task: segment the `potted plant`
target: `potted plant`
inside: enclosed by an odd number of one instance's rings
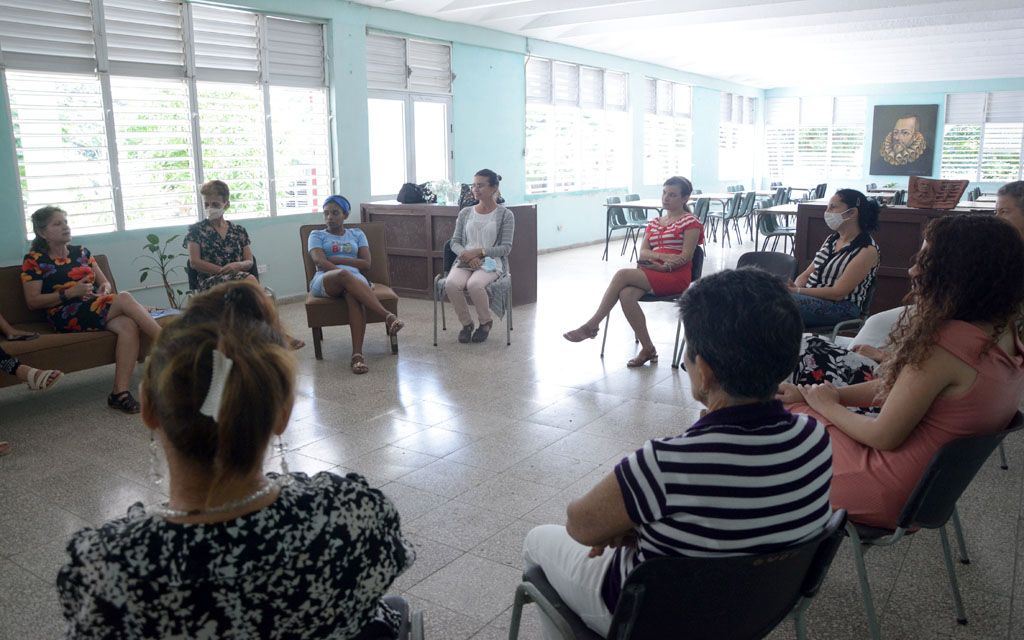
[[[187,257],[187,254],[169,253],[168,246],[180,236],[176,235],[172,236],[161,245],[159,237],[155,234],[146,235],[147,243],[142,247],[150,253],[138,257],[135,261],[144,258],[153,263],[140,268],[139,283],[145,282],[151,272],[159,275],[161,279],[171,308],[178,309],[192,291],[183,291],[172,287],[170,280],[175,271],[184,270],[183,265],[172,265],[173,261],[180,257]]]

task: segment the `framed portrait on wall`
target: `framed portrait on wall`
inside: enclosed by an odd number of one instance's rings
[[[935,148],[938,104],[925,105],[875,105],[872,131],[870,173],[874,175],[917,176],[932,176]]]

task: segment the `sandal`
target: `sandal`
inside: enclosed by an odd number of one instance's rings
[[[471,323],[463,326],[458,336],[458,341],[461,343],[469,343],[471,340],[473,335],[474,325]]]
[[[108,407],[118,409],[129,414],[135,414],[140,412],[141,406],[139,402],[131,395],[130,391],[124,391],[119,393],[111,393],[108,397],[107,401]]]
[[[493,320],[486,323],[481,324],[472,335],[471,341],[474,343],[480,343],[487,340],[490,330],[493,324]]]
[[[658,354],[654,352],[647,354],[642,350],[635,358],[631,359],[627,362],[627,367],[632,368],[640,367],[641,366],[648,362],[654,363],[658,363]]]
[[[11,445],[5,441],[0,441],[0,457],[11,453],[12,449]]]
[[[581,342],[586,339],[595,339],[600,330],[596,329],[590,331],[584,325],[574,330],[564,333],[562,337],[569,341],[576,343]]]
[[[363,374],[368,373],[369,369],[362,354],[358,353],[352,355],[350,364],[350,368],[354,374]]]
[[[30,390],[37,391],[45,391],[53,387],[63,376],[63,372],[56,370],[42,370],[29,367],[26,383]]]
[[[385,319],[386,331],[388,335],[392,336],[396,335],[404,327],[404,323],[394,314],[389,314]]]
[[[287,335],[289,349],[293,350],[297,350],[302,348],[305,346],[305,342],[299,339]]]

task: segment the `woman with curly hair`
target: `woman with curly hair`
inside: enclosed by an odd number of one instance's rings
[[[1024,240],[1003,221],[991,216],[964,215],[938,218],[928,225],[923,246],[910,270],[911,291],[904,300],[908,306],[890,335],[893,355],[879,366],[875,380],[836,389],[831,383],[798,386],[783,383],[779,394],[792,412],[812,415],[825,423],[833,440],[834,472],[831,497],[834,508],[845,508],[853,521],[893,529],[900,510],[934,453],[945,443],[960,437],[993,433],[1004,429],[1017,409],[1024,387],[1024,349],[1014,325],[1024,299]],[[881,406],[876,419],[849,411],[847,407]]]

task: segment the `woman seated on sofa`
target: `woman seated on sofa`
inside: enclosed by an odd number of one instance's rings
[[[647,329],[645,317],[638,302],[641,297],[649,293],[659,296],[675,295],[686,290],[692,280],[692,258],[697,246],[704,243],[703,227],[687,205],[693,189],[691,182],[686,178],[675,176],[666,180],[663,187],[662,202],[666,214],[648,223],[638,256],[637,268],[619,269],[612,278],[595,312],[588,321],[578,328],[563,334],[564,339],[574,342],[595,338],[599,331],[600,324],[618,302],[642,349],[638,355],[627,362],[627,367],[639,367],[649,361],[653,363],[658,361],[658,354]]]
[[[31,215],[35,238],[23,262],[21,275],[26,303],[31,309],[46,309],[48,322],[57,333],[108,330],[116,334],[115,367],[113,389],[107,400],[108,406],[130,413],[139,412],[139,404],[129,391],[131,375],[139,354],[141,332],[153,339],[159,334],[160,328],[148,311],[127,292],[111,293],[111,284],[86,247],[71,244],[71,232],[65,212],[57,206],[46,206]]]
[[[605,636],[629,571],[648,559],[667,556],[766,553],[800,542],[820,531],[830,517],[829,486],[832,470],[830,442],[822,426],[806,416],[789,414],[775,398],[778,383],[796,363],[802,328],[799,315],[785,285],[774,276],[754,268],[720,272],[699,280],[685,292],[679,304],[686,335],[684,359],[693,397],[708,410],[693,426],[666,424],[664,437],[652,440],[628,456],[584,496],[568,504],[566,526],[544,524],[531,530],[523,543],[526,566],[539,565],[563,600],[593,631]],[[546,638],[556,638],[547,619],[542,616]]]
[[[378,617],[392,629],[398,625],[395,612],[380,602],[380,597],[398,575],[412,564],[415,554],[401,535],[399,515],[392,502],[360,476],[287,474],[264,474],[263,467],[270,439],[285,432],[295,397],[296,365],[273,306],[254,282],[226,283],[193,298],[183,314],[172,318],[153,347],[142,380],[143,421],[164,447],[169,474],[169,501],[161,506],[131,505],[126,516],[76,533],[68,545],[69,562],[58,572],[57,585],[70,638],[352,638]]]
[[[875,275],[879,262],[879,253],[877,245],[869,233],[878,227],[879,205],[858,191],[851,189],[840,189],[831,198],[825,213],[825,223],[835,232],[828,236],[811,263],[790,287],[806,327],[828,325],[859,317],[869,292],[875,281]]]
[[[831,384],[793,386],[784,382],[779,392],[791,411],[809,413],[827,424],[832,440],[834,467],[832,505],[847,510],[852,521],[893,529],[900,510],[934,453],[946,442],[961,437],[998,432],[1007,426],[1024,392],[1024,351],[1015,324],[1024,299],[1024,241],[1005,221],[986,216],[962,215],[934,219],[926,228],[924,244],[911,269],[911,293],[907,296],[908,307],[890,336],[893,353],[878,369],[877,379],[837,389]],[[862,416],[847,407],[881,406],[877,418]]]
[[[325,200],[323,212],[326,229],[314,230],[308,238],[307,249],[311,258],[317,269],[310,283],[310,292],[317,297],[344,297],[348,307],[349,321],[352,342],[351,371],[356,374],[364,374],[369,370],[362,352],[368,310],[384,318],[388,335],[395,335],[404,327],[404,323],[394,314],[387,310],[372,291],[372,285],[360,271],[371,269],[371,254],[365,234],[359,228],[345,229],[344,224],[350,213],[351,205],[347,199],[339,195],[332,195]]]

